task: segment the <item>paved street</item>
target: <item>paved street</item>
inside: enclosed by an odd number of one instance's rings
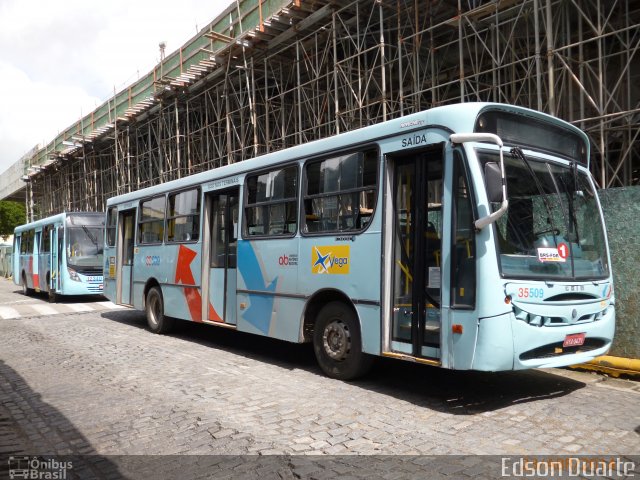
[[[0,320],[25,317],[54,315],[84,312],[93,312],[107,310],[116,310],[126,308],[114,304],[110,301],[90,300],[76,298],[61,300],[61,303],[52,304],[46,303],[43,296],[38,295],[34,298],[28,297],[24,297],[4,302],[0,306]]]
[[[387,454],[417,455],[458,454],[527,455],[535,454],[605,455],[634,455],[640,453],[640,383],[606,378],[593,373],[548,370],[490,374],[453,372],[396,361],[380,360],[367,378],[349,384],[323,377],[309,345],[296,345],[192,323],[167,337],[148,333],[143,312],[118,308],[103,299],[48,304],[44,297],[25,298],[12,282],[0,278],[0,454],[100,455],[126,472],[128,460],[110,455],[148,454],[287,455],[309,468],[298,455]],[[238,467],[236,456],[227,460]],[[473,469],[473,461],[463,468]]]

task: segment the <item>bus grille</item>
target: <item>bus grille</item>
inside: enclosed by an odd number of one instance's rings
[[[101,294],[102,294],[103,291],[102,284],[89,284],[87,287],[88,291],[92,293]]]
[[[596,338],[587,338],[582,346],[563,347],[563,342],[558,342],[542,346],[525,352],[520,355],[520,360],[528,360],[558,357],[571,354],[582,353],[598,349],[604,346],[606,342],[604,340]]]
[[[72,267],[76,272],[80,274],[89,276],[92,275],[101,275],[103,274],[103,270],[102,266],[83,266],[71,265],[71,269]]]
[[[533,314],[521,309],[513,304],[514,312],[516,319],[523,321],[533,326],[544,327],[563,326],[581,323],[587,323],[600,320],[604,316],[606,309],[603,309],[596,313],[585,314],[578,318],[574,319],[568,317],[556,316],[546,316]]]

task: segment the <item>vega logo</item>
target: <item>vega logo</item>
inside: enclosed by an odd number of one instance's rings
[[[348,274],[350,261],[350,245],[335,245],[333,246],[313,246],[311,258],[312,260],[312,274]]]

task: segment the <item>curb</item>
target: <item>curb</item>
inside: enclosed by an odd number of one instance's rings
[[[610,356],[599,356],[593,360],[586,363],[571,366],[572,369],[581,369],[592,370],[608,374],[617,378],[623,375],[638,377],[640,377],[640,360],[634,359]]]

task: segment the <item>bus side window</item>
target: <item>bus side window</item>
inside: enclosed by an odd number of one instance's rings
[[[247,194],[244,209],[244,235],[249,236],[293,236],[297,230],[298,167],[294,165],[246,177],[246,184]]]
[[[192,189],[174,194],[169,194],[168,198],[167,227],[167,242],[183,242],[196,241],[199,239],[200,225],[200,189]]]
[[[15,237],[18,238],[20,241],[20,254],[22,255],[26,254],[26,246],[27,242],[26,240],[26,236],[24,232],[22,232],[19,236]]]
[[[33,242],[34,234],[33,230],[30,230],[22,232],[21,237],[21,246],[20,253],[23,255],[29,255],[33,253]]]
[[[50,251],[50,234],[52,227],[52,226],[47,225],[43,227],[41,239],[41,253],[49,253]]]
[[[237,249],[238,227],[239,201],[238,196],[233,195],[229,197],[229,205],[231,217],[231,223],[229,226],[229,242],[228,249],[227,268],[237,268]]]
[[[312,161],[305,166],[306,186],[304,193],[304,220],[303,231],[307,233],[357,231],[364,229],[369,222],[374,211],[377,185],[377,153],[374,149],[363,152],[357,152],[318,161]]]
[[[142,244],[162,243],[164,238],[165,199],[164,195],[141,201],[141,206],[142,214],[139,220],[139,242]]]
[[[115,247],[116,243],[116,236],[117,216],[118,212],[117,207],[111,207],[108,211],[107,216],[106,235],[107,245],[110,247]]]
[[[453,293],[452,303],[453,307],[475,307],[476,287],[476,273],[474,216],[470,189],[465,172],[464,165],[461,155],[456,151],[454,155],[454,198],[453,219],[454,233],[452,253],[452,262],[451,289]]]

